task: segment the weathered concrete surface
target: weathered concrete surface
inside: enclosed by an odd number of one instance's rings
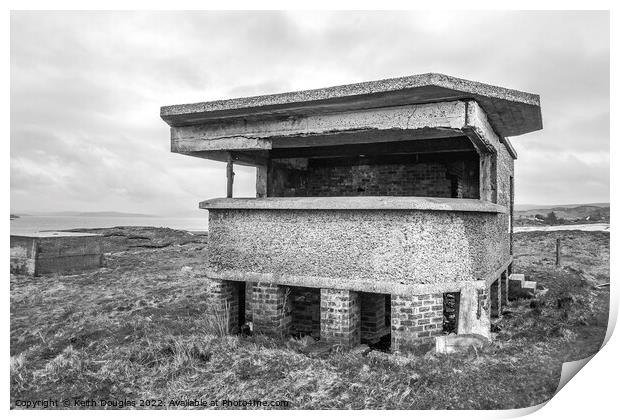
[[[267,274],[346,278],[379,282],[400,282],[404,284],[438,284],[483,279],[504,265],[510,256],[501,245],[502,237],[496,230],[498,213],[403,210],[365,210],[210,210],[209,215],[209,262],[213,271],[253,272]]]
[[[222,139],[205,139],[195,137],[191,138],[174,138],[172,144],[172,152],[181,152],[189,150],[213,151],[228,150],[268,150],[272,148],[271,141],[257,138],[241,137],[230,137]],[[173,135],[177,134],[173,130]]]
[[[237,198],[233,199],[219,198],[204,201],[200,203],[200,208],[210,210],[248,210],[252,209],[261,210],[418,210],[451,211],[490,213],[506,213],[506,208],[493,203],[474,199],[465,199],[422,197],[403,197],[391,196],[371,197],[353,196],[351,197],[281,197],[259,198]]]
[[[251,139],[268,139],[276,137],[290,137],[292,144],[300,140],[292,137],[319,135],[337,135],[341,132],[376,130],[414,130],[428,128],[460,129],[466,125],[466,101],[436,103],[353,111],[344,113],[313,115],[283,119],[237,120],[227,120],[211,122],[207,124],[176,127],[171,128],[172,151],[180,152],[185,151],[215,150],[209,146],[217,139],[222,145],[222,150],[232,150],[239,148],[238,141],[240,137]],[[230,140],[231,145],[224,144],[225,140]],[[251,148],[259,148],[252,144]]]
[[[171,127],[198,124],[213,120],[231,118],[260,118],[266,115],[277,116],[300,116],[321,113],[329,113],[392,106],[451,101],[463,99],[473,99],[480,103],[487,114],[494,129],[501,136],[514,136],[541,129],[542,125],[539,96],[532,94],[434,73],[433,73],[311,90],[181,105],[165,106],[161,108],[160,115]]]
[[[469,101],[465,103],[466,107],[465,111],[466,115],[466,122],[463,127],[463,130],[468,133],[470,138],[475,145],[481,150],[488,152],[496,153],[502,140],[493,129],[489,122],[486,114],[479,104],[474,101]]]
[[[35,271],[35,262],[36,246],[35,242],[29,238],[22,238],[11,235],[10,244],[10,272],[14,274],[19,274],[34,275]]]
[[[479,349],[489,343],[488,337],[475,334],[460,334],[456,335],[446,335],[435,337],[435,342],[436,346],[435,351],[439,354],[450,354],[469,350],[474,347]]]
[[[11,273],[15,274],[38,275],[52,273],[69,273],[102,267],[103,261],[103,245],[100,235],[93,234],[62,232],[38,232],[30,234],[11,235],[10,241],[11,251]]]
[[[486,287],[486,280],[474,281],[469,280],[463,281],[425,284],[403,283],[396,279],[385,281],[377,282],[372,279],[355,277],[329,277],[325,276],[264,273],[250,271],[230,270],[205,270],[205,276],[212,279],[244,282],[263,282],[296,287],[300,287],[333,289],[338,288],[370,293],[409,295],[416,295],[440,292],[459,292],[463,288],[472,284],[478,288]]]
[[[490,306],[489,302],[488,289],[478,289],[474,284],[469,284],[462,288],[460,292],[458,328],[458,334],[472,334],[479,335],[486,338],[490,338]]]
[[[498,148],[496,168],[496,172],[497,204],[501,205],[508,209],[508,212],[501,217],[501,222],[505,228],[506,245],[510,246],[513,227],[511,221],[514,210],[514,158],[510,153],[509,148],[505,145]]]
[[[278,148],[323,146],[343,144],[350,144],[381,141],[392,141],[437,138],[466,134],[479,152],[496,154],[499,146],[504,140],[495,133],[484,110],[474,101],[456,101],[352,111],[344,113],[313,115],[282,119],[238,120],[220,120],[204,124],[176,127],[171,127],[171,151],[179,153],[191,154],[197,152],[208,153],[207,158],[221,159],[212,153],[219,151],[235,150],[248,152],[268,150]],[[355,134],[348,139],[345,134]]]

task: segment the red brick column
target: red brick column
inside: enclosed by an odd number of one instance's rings
[[[252,296],[252,308],[251,308],[254,330],[256,332],[280,337],[289,334],[291,325],[291,300],[289,287],[276,284],[266,283],[253,283]]]
[[[238,329],[239,295],[239,286],[238,282],[211,279],[207,279],[207,290],[208,312],[213,319],[217,326],[223,328],[225,334],[236,333]]]
[[[435,293],[431,294],[406,296],[408,295],[392,295],[391,302],[392,319],[391,334],[391,343],[392,351],[405,351],[413,349],[418,345],[427,343],[432,341],[434,336],[441,335],[443,328],[443,293]]]
[[[321,329],[320,334],[321,340],[331,343],[340,345],[346,348],[350,348],[360,344],[361,333],[360,328],[361,319],[360,308],[360,297],[358,292],[348,290],[330,289],[321,289]]]

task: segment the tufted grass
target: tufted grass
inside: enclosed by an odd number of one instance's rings
[[[106,269],[77,275],[38,277],[11,276],[11,405],[17,400],[56,399],[111,400],[170,399],[239,400],[288,400],[290,409],[490,409],[526,407],[544,402],[552,396],[558,384],[562,362],[586,357],[597,351],[606,332],[609,290],[584,287],[576,274],[554,268],[537,249],[529,253],[528,246],[542,247],[545,238],[529,234],[516,234],[515,254],[529,254],[516,260],[515,271],[524,273],[551,289],[536,308],[530,308],[530,301],[513,302],[508,309],[512,312],[496,323],[501,330],[492,344],[482,349],[451,356],[429,354],[413,358],[376,352],[365,355],[335,351],[324,356],[307,354],[308,340],[279,340],[261,336],[246,337],[221,335],[205,304],[201,266],[205,256],[204,238],[189,239],[161,247],[126,247],[107,255]],[[609,241],[597,234],[579,233],[579,254],[589,258],[580,268],[592,265],[598,279],[604,282],[603,258]],[[570,304],[558,310],[556,300],[571,295]]]

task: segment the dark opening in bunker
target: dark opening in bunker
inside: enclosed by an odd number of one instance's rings
[[[458,320],[459,316],[460,296],[460,292],[451,292],[443,294],[443,333],[446,334],[458,334]]]
[[[246,282],[237,282],[238,288],[238,326],[240,332],[242,328],[246,321]]]
[[[390,309],[391,296],[384,294],[368,293],[360,292],[360,312],[361,318],[360,322],[361,334],[361,343],[366,344],[372,348],[382,350],[389,350],[391,341],[390,331],[391,317]]]
[[[465,137],[455,137],[447,139],[390,142],[388,147],[383,144],[363,144],[283,149],[274,149],[271,154],[267,190],[267,197],[323,197],[346,196],[407,196],[480,199],[480,159],[470,140]]]
[[[291,334],[296,337],[310,336],[318,340],[320,337],[320,289],[316,288],[300,287],[290,287],[290,292],[288,298],[290,301],[289,307],[291,311]]]

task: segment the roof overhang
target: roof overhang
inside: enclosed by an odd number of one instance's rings
[[[218,123],[224,121],[251,121],[296,118],[381,108],[441,102],[462,101],[476,101],[484,111],[491,127],[501,137],[515,136],[542,129],[542,119],[540,107],[540,99],[538,95],[466,80],[435,73],[428,73],[419,75],[310,90],[189,104],[166,106],[162,107],[160,113],[162,119],[172,127],[178,127]]]
[[[491,126],[484,111],[476,101],[470,100],[397,106],[282,119],[220,120],[207,123],[171,128],[171,150],[176,153],[222,161],[226,161],[231,157],[240,164],[265,165],[273,151],[280,149],[309,149],[314,150],[349,145],[352,151],[354,145],[389,143],[382,148],[386,152],[392,149],[398,141],[428,145],[426,152],[440,151],[445,140],[466,137],[471,141],[471,147],[480,154],[496,154],[501,143],[506,144],[504,138],[497,135]],[[447,145],[448,150],[453,146]]]

